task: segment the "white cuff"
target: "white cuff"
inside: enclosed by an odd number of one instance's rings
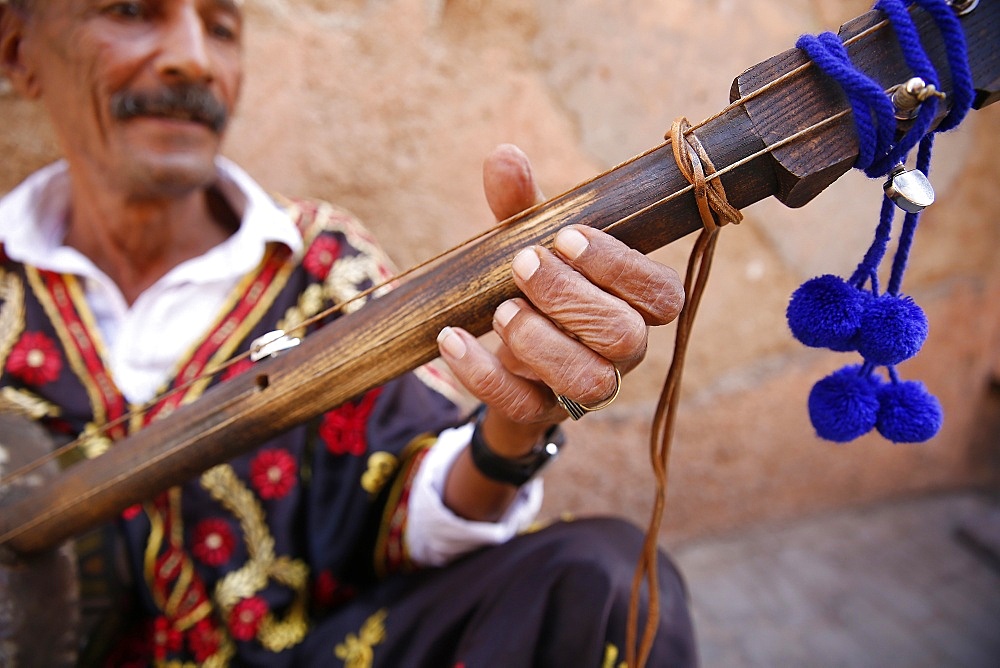
[[[503,543],[524,530],[535,520],[542,503],[543,487],[541,478],[533,479],[520,488],[514,500],[503,517],[496,523],[471,521],[459,517],[444,505],[443,492],[448,473],[455,460],[471,439],[473,424],[468,424],[457,428],[445,430],[422,461],[414,481],[409,502],[407,529],[404,538],[411,559],[421,566],[441,566],[461,555],[480,547]]]

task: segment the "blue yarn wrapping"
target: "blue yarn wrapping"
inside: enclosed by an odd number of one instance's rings
[[[911,0],[909,4],[916,3],[933,18],[942,36],[952,81],[951,101],[952,105],[947,115],[936,128],[934,132],[944,132],[955,128],[962,122],[972,106],[975,94],[972,76],[968,61],[966,39],[959,20],[954,11],[947,3],[940,0]]]
[[[824,32],[817,36],[803,34],[796,42],[797,47],[803,49],[820,69],[840,83],[851,104],[859,142],[859,155],[854,166],[866,172],[875,161],[879,150],[885,151],[892,144],[895,132],[895,122],[885,123],[884,118],[895,118],[893,105],[879,84],[856,69],[850,59],[846,49],[838,37],[833,32]]]
[[[866,281],[870,281],[873,293],[878,295],[878,269],[887,249],[891,234],[891,230],[895,212],[895,204],[887,197],[883,197],[881,207],[879,223],[876,228],[874,239],[872,243],[858,267],[852,275],[849,282],[859,288],[863,286]]]
[[[897,249],[894,259],[889,283],[887,289],[889,294],[898,295],[900,289],[911,245],[919,220],[919,213],[906,212]],[[934,139],[934,134],[928,134],[920,143],[915,167],[929,177],[931,157]]]
[[[924,52],[918,32],[906,8],[914,1],[905,3],[901,0],[879,0],[874,7],[885,12],[897,37],[905,59],[914,74],[940,91],[940,82],[936,70]],[[870,166],[866,172],[870,177],[885,176],[898,164],[905,161],[910,152],[923,137],[927,135],[931,125],[937,114],[938,98],[932,97],[921,104],[916,118],[907,132],[888,150],[883,158]]]
[[[809,415],[820,438],[844,443],[876,429],[893,442],[922,442],[937,434],[942,422],[941,404],[919,381],[900,381],[894,365],[917,354],[929,331],[925,314],[910,298],[899,294],[920,213],[905,214],[886,292],[879,295],[879,268],[889,245],[896,206],[884,196],[873,242],[851,277],[845,281],[833,275],[820,276],[804,283],[792,296],[786,314],[793,336],[806,345],[841,351],[858,350],[865,363],[846,367],[817,382],[809,396]],[[974,91],[960,22],[945,0],[878,0],[875,7],[886,15],[899,42],[905,61],[915,75],[942,91],[937,71],[924,51],[918,32],[908,11],[916,3],[933,19],[943,39],[952,83],[949,112],[932,131],[938,104],[936,96],[923,101],[905,133],[899,135],[892,102],[880,84],[854,67],[847,50],[834,33],[801,36],[797,44],[822,71],[840,83],[851,106],[859,143],[858,158],[853,166],[873,178],[882,177],[907,160],[911,150],[919,144],[915,168],[929,175],[934,133],[957,127],[972,106]],[[886,366],[890,381],[884,384],[873,372],[879,366]]]

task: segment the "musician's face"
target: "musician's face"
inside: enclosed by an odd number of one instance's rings
[[[22,95],[41,100],[49,113],[62,148],[73,169],[89,174],[95,187],[102,183],[137,197],[164,195],[206,185],[215,177],[213,159],[219,149],[225,124],[236,102],[242,77],[241,0],[34,0],[26,12],[8,9],[0,36],[0,52],[6,72]]]

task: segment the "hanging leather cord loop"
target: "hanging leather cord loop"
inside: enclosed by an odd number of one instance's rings
[[[720,226],[730,223],[737,224],[743,219],[742,213],[728,202],[723,184],[719,178],[708,179],[716,170],[706,150],[691,129],[687,119],[681,117],[674,121],[667,136],[679,169],[691,185],[704,227],[690,253],[685,281],[686,304],[678,318],[673,357],[653,420],[650,441],[650,455],[656,483],[656,494],[651,518],[646,533],[642,553],[633,579],[626,635],[626,664],[633,668],[640,668],[645,665],[651,651],[659,619],[660,607],[657,569],[658,539],[665,504],[669,453],[673,434],[684,360],[697,309],[705,290]],[[641,587],[644,580],[648,583],[649,604],[641,641],[637,644]]]

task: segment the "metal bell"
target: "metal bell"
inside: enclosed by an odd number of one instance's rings
[[[886,195],[896,206],[909,213],[917,213],[934,203],[935,197],[933,188],[927,177],[918,170],[908,170],[901,163],[891,171],[883,187]]]

